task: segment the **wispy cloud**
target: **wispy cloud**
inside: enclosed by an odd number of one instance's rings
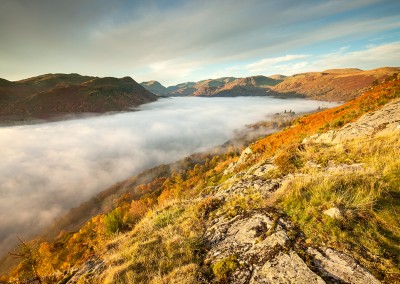
[[[0,35],[2,39],[0,77],[15,79],[50,72],[74,72],[102,76],[119,76],[130,75],[138,81],[156,79],[166,84],[202,79],[227,66],[239,65],[244,66],[261,58],[283,58],[287,55],[313,54],[306,49],[320,48],[321,53],[328,53],[329,43],[347,45],[371,39],[381,35],[395,33],[400,26],[397,12],[400,8],[400,1],[367,0],[341,1],[263,1],[259,0],[239,1],[128,1],[122,0],[111,3],[105,0],[71,1],[61,1],[39,0],[34,3],[20,0],[3,0],[0,12]],[[261,72],[266,60],[253,67],[253,71]],[[244,68],[240,75],[245,76],[249,68]],[[161,68],[166,62],[170,65]],[[175,69],[178,74],[174,76]]]
[[[302,61],[294,63],[289,63],[275,66],[270,72],[275,73],[280,73],[288,75],[296,73],[314,71],[320,71],[333,68],[350,68],[371,69],[384,66],[400,66],[400,41],[391,43],[373,46],[369,46],[359,50],[353,51],[349,51],[349,47],[343,47],[329,53],[316,56],[310,58],[306,61]]]
[[[274,65],[278,63],[291,61],[305,58],[309,56],[310,55],[287,55],[283,56],[270,58],[266,58],[254,63],[250,64],[249,63],[246,67],[250,73],[264,72],[274,67]]]

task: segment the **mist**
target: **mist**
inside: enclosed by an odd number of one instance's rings
[[[286,110],[292,110],[296,112],[306,112],[322,107],[330,107],[336,104],[300,99],[279,99],[263,97],[239,97],[237,98],[171,98],[144,105],[134,112],[119,113],[87,118],[31,125],[0,128],[0,146],[1,152],[0,175],[0,254],[4,253],[14,246],[18,237],[27,238],[34,234],[70,209],[113,184],[136,174],[145,169],[164,163],[172,162],[198,151],[202,151],[225,142],[232,137],[234,131],[243,127],[247,124],[268,119],[269,115]]]

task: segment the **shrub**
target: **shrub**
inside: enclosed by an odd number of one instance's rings
[[[116,233],[120,231],[123,227],[124,224],[123,219],[124,215],[121,209],[117,208],[111,212],[106,215],[104,219],[105,230],[107,234],[111,235]]]

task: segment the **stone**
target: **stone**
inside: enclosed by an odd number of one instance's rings
[[[102,272],[105,267],[105,265],[104,261],[98,258],[92,258],[87,261],[83,264],[78,269],[74,275],[67,283],[68,284],[83,283],[88,283],[92,282],[91,279]]]
[[[348,255],[337,251],[330,248],[321,248],[318,250],[310,247],[307,251],[312,257],[315,266],[319,271],[321,276],[331,279],[347,283],[358,284],[376,284],[380,283],[371,273],[359,264],[358,265],[357,261]]]
[[[329,209],[324,211],[323,214],[324,214],[334,219],[335,219],[339,220],[343,218],[343,217],[342,213],[340,209],[336,207],[333,207]]]
[[[238,160],[236,164],[236,165],[240,165],[246,162],[253,153],[253,151],[248,147],[247,147],[242,151],[241,155]]]
[[[274,284],[284,284],[288,283],[307,284],[323,284],[326,282],[320,278],[320,277],[310,270],[304,262],[298,255],[298,254],[293,251],[287,254],[281,252],[272,260],[267,262],[262,266],[260,270],[256,271],[253,275],[249,283],[252,284],[265,284],[269,283]]]

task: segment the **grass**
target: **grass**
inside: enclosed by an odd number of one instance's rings
[[[296,177],[290,182],[284,185],[283,193],[279,201],[279,205],[305,233],[308,238],[308,242],[327,245],[346,251],[354,256],[377,276],[385,277],[385,282],[392,283],[400,274],[400,161],[392,157],[399,157],[400,141],[400,133],[391,136],[368,139],[362,139],[345,143],[341,146],[309,145],[302,154],[304,159],[325,165],[330,161],[334,164],[359,162],[364,164],[363,168],[353,171],[339,169],[328,173],[325,169],[313,170],[312,174],[300,177]],[[338,220],[321,213],[332,207],[337,207],[342,211],[344,219]],[[307,173],[307,168],[302,170]]]
[[[125,235],[121,235],[112,245],[113,249],[107,259],[110,267],[107,272],[103,277],[104,283],[191,283],[196,283],[196,274],[201,260],[203,224],[197,213],[196,206],[192,204],[176,202],[171,202],[162,208],[157,210],[149,211],[145,217],[141,220],[131,232]],[[179,282],[178,279],[184,279]],[[173,278],[175,282],[171,282]]]

